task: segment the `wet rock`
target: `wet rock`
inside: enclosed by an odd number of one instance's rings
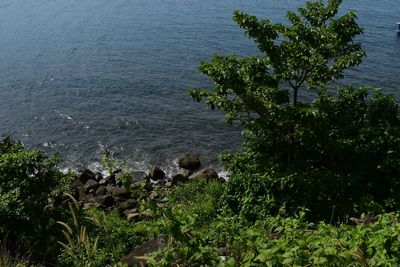
[[[120,168],[118,168],[114,170],[113,173],[114,175],[118,174],[122,172],[122,169]]]
[[[146,172],[142,171],[133,171],[131,174],[134,180],[137,181],[147,180],[148,176]]]
[[[90,193],[91,194],[87,194],[87,202],[95,203],[95,199],[94,201],[95,195]]]
[[[179,173],[181,174],[185,177],[187,178],[194,173],[192,170],[188,170],[184,169]]]
[[[102,178],[99,182],[100,185],[107,185],[107,180],[103,178],[103,180]]]
[[[131,208],[133,209],[128,209],[123,211],[122,214],[126,217],[128,217],[129,214],[133,214],[138,212],[138,209],[136,208]]]
[[[147,266],[148,262],[144,259],[138,259],[137,257],[149,255],[150,254],[157,251],[160,251],[165,248],[168,240],[168,236],[166,235],[161,235],[155,238],[155,239],[144,242],[142,245],[138,246],[125,257],[125,258],[121,260],[126,263],[129,267],[138,266]]]
[[[194,171],[200,168],[201,164],[199,157],[196,155],[191,154],[187,154],[178,160],[178,163],[179,167],[185,169]]]
[[[99,205],[106,207],[110,207],[114,205],[115,203],[114,198],[112,196],[108,195],[104,195],[102,196],[98,196],[93,198],[94,201]]]
[[[85,186],[83,186],[86,193],[90,193],[88,192],[92,190],[92,189],[96,190],[99,186],[99,183],[97,181],[90,179],[83,185]]]
[[[171,179],[171,183],[174,185],[177,185],[179,183],[183,183],[188,181],[188,177],[186,177],[182,174],[175,174],[177,175],[173,175]]]
[[[107,185],[106,189],[111,195],[115,197],[126,198],[126,199],[131,197],[131,192],[124,188],[125,187],[108,186]]]
[[[79,187],[77,187],[77,192],[78,190],[77,195],[78,195],[77,199],[80,201],[86,201],[87,198],[85,189],[84,189],[83,185]]]
[[[149,176],[152,180],[156,180],[163,179],[165,177],[165,173],[159,168],[155,166],[153,166],[149,171]]]
[[[106,177],[106,184],[109,185],[116,185],[116,179],[114,173],[113,175]]]
[[[134,199],[129,199],[125,201],[124,201],[120,203],[119,202],[119,207],[121,210],[125,210],[135,208],[137,205],[137,201]]]
[[[208,169],[203,169],[195,173],[188,177],[188,178],[190,181],[199,180],[204,180],[208,181],[214,179],[218,179],[218,174],[215,170],[207,168]]]
[[[98,171],[95,175],[95,180],[99,182],[99,181],[103,179],[103,177],[101,173],[99,172]]]
[[[87,181],[91,179],[92,180],[96,180],[95,174],[91,171],[88,169],[86,169],[79,175],[78,180],[83,184],[85,184]]]
[[[105,195],[106,193],[106,186],[102,185],[100,185],[97,189],[95,193],[97,197],[98,196]]]

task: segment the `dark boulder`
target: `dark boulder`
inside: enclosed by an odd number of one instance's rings
[[[208,181],[213,179],[217,180],[218,178],[218,174],[215,170],[211,169],[207,168],[209,169],[203,169],[193,174],[187,178],[191,181],[198,180],[204,180]]]
[[[187,154],[180,158],[178,162],[179,167],[184,169],[191,170],[196,170],[200,168],[201,164],[199,157],[196,155],[191,154]]]
[[[183,183],[188,181],[188,177],[184,176],[186,175],[181,174],[177,174],[172,176],[171,181],[173,185],[177,185],[179,183]]]
[[[149,171],[149,176],[152,180],[156,180],[163,179],[165,177],[165,173],[159,168],[155,166],[153,166]]]
[[[115,197],[126,198],[126,199],[131,197],[131,192],[123,187],[109,186],[107,186],[106,189],[111,195]]]
[[[127,215],[126,218],[129,222],[130,221],[136,222],[140,220],[140,216],[142,216],[138,213],[131,213]]]
[[[81,201],[85,202],[87,199],[86,191],[85,190],[83,186],[84,185],[77,187],[77,197],[78,195],[77,199],[80,201]]]
[[[138,208],[135,207],[135,208],[128,209],[123,211],[122,214],[127,218],[129,214],[133,214],[138,212]]]
[[[94,173],[88,169],[86,169],[79,175],[78,180],[83,184],[85,184],[88,180],[92,179],[90,180],[96,180],[96,177]]]
[[[137,205],[137,201],[134,199],[129,199],[125,201],[124,201],[120,203],[119,202],[119,207],[121,210],[125,210],[135,208]]]
[[[95,193],[97,196],[105,195],[106,193],[106,186],[102,185],[100,185],[97,189]]]
[[[133,171],[131,174],[133,178],[135,181],[139,181],[146,180],[148,177],[147,173],[143,171]]]
[[[93,194],[95,190],[99,187],[99,183],[95,180],[90,179],[83,185],[85,186],[83,186],[86,193],[89,193],[89,191],[93,191]]]
[[[195,172],[191,170],[188,170],[184,169],[179,173],[181,174],[185,177],[187,178]]]
[[[99,205],[106,207],[110,207],[114,205],[115,203],[114,198],[112,196],[108,195],[104,195],[102,196],[98,196],[93,198],[94,201]]]
[[[144,242],[142,245],[138,246],[123,259],[122,261],[126,263],[129,267],[136,266],[147,266],[148,262],[144,259],[138,259],[137,257],[145,256],[150,254],[154,252],[160,251],[165,248],[168,241],[168,236],[164,235],[161,235],[155,238],[155,239]]]

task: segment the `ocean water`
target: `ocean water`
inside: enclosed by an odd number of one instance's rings
[[[199,154],[205,165],[222,168],[216,157],[223,151],[239,149],[240,145],[240,129],[224,125],[222,113],[208,110],[201,104],[191,101],[185,92],[189,88],[202,88],[211,86],[210,82],[197,71],[200,60],[208,60],[213,53],[247,55],[258,53],[255,44],[244,35],[231,19],[234,10],[239,9],[264,18],[269,18],[276,22],[283,22],[286,11],[294,9],[305,1],[293,0],[254,0],[250,1],[228,0],[223,1],[205,0],[0,0],[0,138],[9,135],[20,140],[29,148],[40,148],[52,154],[58,153],[62,160],[62,166],[77,168],[88,166],[95,167],[105,149],[110,149],[118,160],[136,169],[146,169],[151,163],[174,169],[178,157],[187,152]],[[347,72],[345,83],[382,87],[388,93],[392,93],[399,97],[400,69],[400,38],[395,35],[395,23],[400,21],[400,0],[344,0],[342,12],[353,10],[358,13],[359,21],[365,28],[365,35],[359,38],[368,54],[362,65]]]

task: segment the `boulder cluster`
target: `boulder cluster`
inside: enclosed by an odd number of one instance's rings
[[[165,199],[165,194],[160,193],[161,189],[174,187],[180,183],[184,183],[196,180],[214,180],[225,181],[225,179],[219,176],[215,170],[208,168],[201,169],[201,163],[199,157],[195,155],[187,154],[177,161],[180,168],[178,173],[168,177],[163,170],[156,166],[152,166],[147,173],[143,171],[135,171],[127,173],[121,170],[116,170],[109,175],[104,177],[101,173],[95,173],[89,169],[84,170],[79,173],[75,182],[75,197],[85,208],[94,207],[100,208],[107,211],[109,210],[118,209],[121,215],[131,221],[141,220],[147,214],[140,211],[139,205],[144,201],[154,200],[162,203]]]

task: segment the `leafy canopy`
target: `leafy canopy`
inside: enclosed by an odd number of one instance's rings
[[[293,105],[297,105],[298,92],[302,87],[315,90],[329,82],[343,77],[344,69],[360,64],[365,53],[362,49],[360,43],[355,42],[355,37],[363,33],[362,28],[356,23],[357,18],[355,12],[349,12],[342,16],[336,16],[343,0],[329,0],[326,5],[322,1],[312,2],[307,2],[304,7],[300,7],[297,12],[287,12],[287,18],[290,24],[272,23],[269,19],[259,20],[255,17],[239,11],[235,12],[233,18],[249,37],[255,40],[262,55],[240,59],[234,56],[225,57],[216,54],[210,62],[201,62],[200,71],[214,81],[214,90],[191,90],[190,95],[196,100],[207,99],[207,105],[213,108],[219,108],[226,112],[228,122],[243,116],[246,118],[250,115],[257,115],[262,116],[267,114],[270,100],[288,101],[288,88],[292,89]]]
[[[399,106],[392,97],[384,96],[379,90],[371,96],[368,89],[355,89],[350,87],[330,93],[326,90],[328,83],[342,77],[345,69],[359,64],[365,54],[360,45],[354,40],[362,31],[353,12],[338,16],[341,0],[308,2],[296,12],[287,12],[288,24],[275,24],[268,20],[259,20],[255,17],[236,11],[233,18],[258,45],[261,55],[243,58],[215,55],[210,62],[201,62],[200,71],[208,76],[215,84],[213,90],[190,90],[191,97],[198,101],[205,100],[207,106],[225,111],[227,122],[240,121],[244,127],[243,151],[223,156],[227,168],[231,173],[223,199],[229,210],[251,220],[279,211],[291,215],[303,208],[309,209],[308,216],[314,220],[336,221],[349,216],[357,216],[363,212],[377,213],[400,208],[400,200],[397,194],[400,184],[397,178],[400,174],[399,154],[400,126]],[[308,103],[299,104],[297,98],[298,92],[301,87],[318,92],[316,98]],[[293,98],[292,105],[289,100],[290,94]]]

